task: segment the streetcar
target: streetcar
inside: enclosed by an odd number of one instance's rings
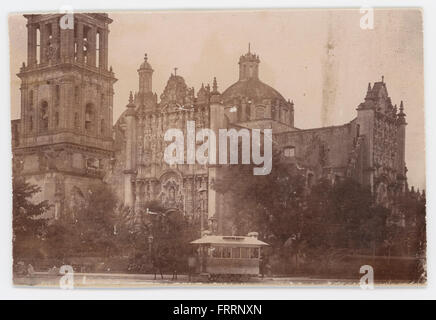
[[[269,244],[257,239],[258,234],[255,231],[245,236],[229,236],[213,235],[205,234],[202,238],[192,241],[191,244],[198,246],[197,250],[199,263],[199,272],[202,277],[207,277],[210,281],[219,280],[239,281],[243,280],[247,280],[251,277],[258,276],[260,270],[261,248]]]

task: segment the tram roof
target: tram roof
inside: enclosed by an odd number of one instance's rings
[[[245,246],[243,245],[252,246],[267,246],[268,244],[253,237],[245,236],[223,236],[211,235],[207,235],[191,242],[191,244],[215,244],[232,245]]]

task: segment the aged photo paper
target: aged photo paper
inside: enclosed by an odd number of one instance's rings
[[[354,9],[219,10],[215,11],[21,12],[9,15],[13,209],[13,282],[15,286],[124,288],[159,286],[350,286],[361,287],[426,285],[426,225],[423,46],[422,11],[416,8]]]

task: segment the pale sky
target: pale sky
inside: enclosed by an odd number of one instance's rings
[[[114,122],[125,108],[130,90],[138,90],[137,70],[146,52],[154,70],[153,89],[160,96],[174,67],[178,68],[177,73],[185,78],[186,84],[198,90],[202,83],[212,83],[213,76],[217,77],[219,91],[223,91],[238,79],[238,60],[240,55],[246,53],[250,42],[252,51],[260,56],[260,79],[275,88],[287,99],[293,99],[295,104],[295,125],[299,128],[310,128],[347,123],[356,116],[356,108],[363,100],[369,82],[380,81],[383,74],[393,104],[399,104],[403,99],[408,123],[406,137],[406,159],[409,184],[421,188],[425,187],[424,98],[422,17],[419,9],[375,10],[373,30],[362,30],[359,23],[362,15],[358,10],[333,10],[305,9],[307,10],[234,11],[113,12],[108,15],[115,21],[110,25],[109,44],[109,61],[118,80],[114,87]],[[26,57],[27,35],[24,16],[12,14],[9,19],[10,29],[12,120],[19,117],[20,102],[19,79],[15,76]],[[323,89],[328,78],[331,92],[323,97]],[[327,58],[327,42],[332,50]]]

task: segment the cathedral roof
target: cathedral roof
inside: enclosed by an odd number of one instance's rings
[[[259,68],[260,60],[258,55],[251,53],[249,44],[248,52],[240,57],[239,62],[239,80],[228,88],[222,93],[222,100],[226,103],[234,103],[235,100],[241,99],[248,99],[255,103],[264,103],[264,100],[268,100],[272,103],[286,104],[286,100],[284,98],[277,90],[262,82],[259,78]]]
[[[226,102],[230,102],[236,99],[242,98],[246,97],[254,102],[261,102],[266,99],[271,100],[277,100],[281,103],[286,103],[286,101],[282,95],[276,90],[270,86],[264,83],[257,78],[253,78],[245,80],[240,80],[232,85],[228,88],[222,93],[222,99]]]

